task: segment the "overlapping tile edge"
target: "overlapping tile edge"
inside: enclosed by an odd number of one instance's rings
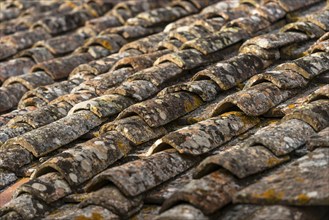
[[[328,45],[329,11],[322,1],[239,1],[191,1],[174,1],[171,7],[156,5],[159,9],[133,14],[118,14],[118,10],[135,10],[137,3],[148,5],[151,1],[121,3],[100,19],[118,19],[123,26],[94,32],[86,42],[66,59],[60,57],[33,66],[31,73],[9,78],[3,85],[2,94],[8,94],[7,88],[24,91],[15,93],[15,102],[4,108],[15,108],[22,97],[17,109],[2,116],[0,160],[2,186],[10,184],[20,176],[30,176],[30,170],[36,169],[31,180],[16,188],[12,200],[0,209],[0,216],[5,219],[19,218],[28,219],[38,218],[59,219],[102,218],[107,219],[130,218],[185,219],[243,219],[247,217],[255,219],[283,218],[306,219],[321,219],[326,213],[325,207],[328,203],[328,174],[327,129],[329,122],[328,86],[315,81],[328,73]],[[293,22],[286,16],[292,12],[305,16]],[[59,56],[44,44],[40,44],[53,56]],[[162,31],[164,25],[182,17],[186,17],[169,25]],[[194,23],[182,28],[184,22]],[[223,145],[228,145],[227,150],[220,150]],[[313,151],[308,153],[304,143]],[[291,177],[298,184],[291,185]],[[243,205],[230,205],[232,201]],[[301,100],[293,99],[301,94]],[[244,83],[246,88],[238,91]],[[137,26],[138,34],[132,30]],[[172,180],[178,182],[171,187]]]

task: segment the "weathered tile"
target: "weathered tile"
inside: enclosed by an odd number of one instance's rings
[[[208,217],[202,213],[202,211],[191,205],[185,204],[180,204],[162,213],[154,219],[159,220],[173,220],[178,218],[181,219],[191,220],[195,219],[202,220],[207,220],[210,218]]]
[[[6,214],[8,214],[11,216],[19,216],[20,218],[30,220],[28,219],[33,219],[36,217],[40,217],[47,211],[49,207],[44,203],[35,198],[31,195],[25,193],[16,198],[13,199],[8,203],[0,209],[0,216],[6,218]]]
[[[281,204],[302,206],[307,205],[328,205],[328,199],[329,195],[328,186],[328,166],[329,148],[319,148],[294,162],[280,169],[275,173],[263,178],[259,181],[249,186],[241,191],[236,195],[235,202],[243,203],[264,204]]]
[[[309,137],[306,143],[306,146],[307,144],[309,150],[313,150],[320,147],[329,147],[329,127],[326,128],[322,130],[318,133]]]
[[[63,177],[59,174],[55,172],[51,172],[30,181],[26,183],[17,188],[14,194],[14,198],[17,198],[22,195],[26,193],[33,195],[34,197],[39,199],[49,204],[56,201],[61,198],[71,193],[72,191],[71,189]]]
[[[199,209],[206,215],[211,215],[222,207],[231,202],[232,197],[240,188],[233,177],[227,174],[218,171],[210,174],[200,179],[193,180],[176,192],[164,202],[161,211],[164,211],[175,205],[179,203],[186,203],[190,204]]]
[[[258,84],[254,86],[233,94],[229,96],[217,104],[212,112],[213,116],[229,111],[235,107],[239,108],[242,111],[246,114],[252,116],[257,116],[261,115],[265,113],[273,107],[289,98],[293,93],[293,91],[287,90],[281,90],[276,86],[271,83],[263,82],[265,83]]]
[[[234,147],[226,151],[220,152],[218,154],[208,157],[203,161],[200,164],[196,169],[195,177],[200,177],[206,175],[210,172],[218,169],[223,168],[227,170],[239,178],[243,178],[266,170],[283,163],[290,159],[288,156],[284,157],[277,157],[272,153],[264,147],[257,145],[253,146],[247,147]]]
[[[167,87],[164,89],[159,93],[158,92],[158,97],[161,97],[166,95],[169,93],[174,93],[182,91],[184,91],[192,93],[198,95],[203,101],[208,102],[213,100],[218,95],[219,91],[219,89],[217,85],[211,80],[200,80],[196,81],[192,81],[185,83],[178,84],[171,86]]]
[[[194,80],[198,80],[206,78],[210,78],[212,80],[223,90],[227,90],[233,87],[254,75],[260,72],[263,68],[262,60],[257,57],[258,56],[242,54],[234,57],[223,62],[217,63],[197,73],[193,78]]]
[[[111,186],[106,186],[96,191],[91,193],[90,194],[87,199],[84,200],[79,206],[82,208],[90,206],[101,206],[107,209],[122,218],[127,218],[131,216],[135,213],[139,211],[143,205],[142,196],[136,196],[132,198],[127,197],[120,192],[120,190],[115,187]]]
[[[328,121],[329,115],[329,100],[325,99],[319,99],[307,104],[302,105],[298,107],[284,117],[283,120],[299,119],[307,123],[312,126],[315,131],[319,131],[323,129],[329,125],[329,119]]]
[[[206,153],[214,149],[224,143],[232,139],[233,137],[243,133],[254,126],[259,123],[259,119],[254,117],[247,116],[240,112],[231,112],[219,116],[208,119],[172,132],[166,135],[154,143],[147,153],[151,154],[162,150],[160,149],[173,148],[183,154],[187,154],[198,155]]]
[[[88,187],[89,191],[99,187],[97,186],[105,185],[111,182],[118,187],[123,194],[127,196],[136,196],[149,190],[180,174],[188,169],[196,162],[196,158],[182,156],[178,153],[172,150],[168,150],[153,155],[141,160],[137,160],[123,164],[123,165],[111,168],[104,171],[93,178]]]
[[[37,179],[44,173],[46,173],[53,169],[57,171],[67,180],[70,185],[75,186],[80,184],[91,178],[98,173],[102,171],[107,167],[128,153],[131,149],[131,145],[126,138],[117,132],[113,131],[104,134],[99,137],[95,138],[64,151],[54,156],[38,167],[33,177]]]
[[[119,132],[136,145],[140,145],[141,144],[160,137],[167,133],[166,129],[162,127],[158,127],[154,128],[150,127],[149,126],[143,119],[138,116],[132,116],[125,118],[116,120],[112,122],[106,124],[101,127],[100,132],[101,133],[107,133],[108,131],[115,130]]]
[[[185,92],[179,92],[175,93],[170,93],[162,97],[157,97],[154,99],[150,99],[146,101],[138,103],[129,107],[121,112],[117,118],[123,118],[128,116],[132,114],[136,114],[143,118],[148,125],[152,127],[158,127],[174,120],[195,109],[201,105],[202,103],[201,99],[197,96],[193,94]]]
[[[13,145],[18,145],[26,149],[31,152],[34,156],[39,157],[45,155],[50,152],[64,145],[69,143],[82,135],[86,133],[92,128],[98,125],[102,122],[99,118],[92,113],[88,111],[80,111],[80,112],[61,119],[55,122],[42,127],[31,131],[20,136],[7,141],[6,145],[12,146]]]
[[[291,119],[293,120],[288,120],[276,125],[270,125],[259,130],[251,137],[246,140],[243,145],[247,147],[251,147],[254,145],[262,145],[272,152],[277,156],[282,156],[288,154],[293,151],[305,144],[307,138],[315,134],[314,130],[310,125],[303,121],[295,119]]]

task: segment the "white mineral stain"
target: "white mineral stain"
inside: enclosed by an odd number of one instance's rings
[[[159,116],[160,116],[162,120],[166,120],[167,119],[167,115],[163,112],[161,111],[159,112]]]
[[[314,198],[318,197],[318,192],[314,191],[312,192],[308,192],[306,195],[309,197],[313,197]]]
[[[33,182],[32,187],[40,191],[46,191],[47,189],[47,187],[39,183],[34,183]]]
[[[70,178],[73,182],[77,183],[78,179],[76,175],[74,173],[70,173],[69,176]]]
[[[82,168],[86,171],[89,172],[92,170],[91,165],[87,160],[83,160],[81,163]]]

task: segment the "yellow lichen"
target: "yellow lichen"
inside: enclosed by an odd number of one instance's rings
[[[65,4],[67,6],[73,8],[73,9],[77,7],[77,5],[71,1],[66,1]]]
[[[104,46],[106,49],[111,50],[113,49],[112,45],[107,41],[105,40],[103,40],[99,43],[103,44],[101,45]]]
[[[281,162],[282,164],[283,160],[286,161],[290,159],[290,157],[288,156],[283,156],[285,157],[280,157],[281,160],[280,160],[276,158],[269,158],[268,161],[267,160],[269,166],[274,166]]]
[[[281,201],[284,196],[284,193],[282,192],[277,192],[273,189],[269,189],[264,192],[259,194],[257,194],[254,196],[258,199],[263,199],[267,201],[267,202],[274,203],[280,201]]]
[[[303,205],[308,203],[310,199],[306,194],[300,194],[297,196],[297,200],[298,204]]]
[[[296,177],[295,180],[297,182],[303,183],[305,180],[304,179],[300,177]]]
[[[191,103],[190,101],[184,102],[184,108],[186,112],[190,112],[194,110],[194,109],[202,104],[202,103],[201,99],[197,98],[198,97],[193,97],[193,101]]]
[[[101,214],[97,213],[92,213],[92,216],[90,217],[83,216],[83,215],[75,217],[75,220],[102,220],[104,219]]]
[[[295,104],[291,104],[287,106],[288,109],[292,109],[296,108],[296,105]]]
[[[129,151],[129,148],[128,150],[126,146],[122,141],[118,141],[117,144],[118,149],[119,147],[120,152],[124,154],[125,157],[128,153]]]
[[[275,158],[270,158],[267,160],[267,164],[271,167],[277,164],[278,162],[279,161]]]

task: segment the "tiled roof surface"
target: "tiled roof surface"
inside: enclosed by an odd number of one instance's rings
[[[329,218],[329,12],[328,2],[321,0],[82,0],[69,1],[51,0],[5,0],[0,3],[0,219],[98,219],[209,219],[232,220],[254,219],[293,220],[323,220]]]

